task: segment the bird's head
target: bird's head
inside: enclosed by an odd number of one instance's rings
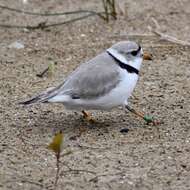
[[[143,59],[148,60],[152,59],[151,58],[151,56],[147,53],[143,54],[143,51],[141,46],[135,42],[131,41],[122,41],[115,44],[107,50],[113,57],[117,59],[123,63],[131,66],[138,70],[140,70],[141,62],[142,64]]]

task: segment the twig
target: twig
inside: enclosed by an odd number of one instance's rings
[[[5,181],[8,183],[10,183],[8,182],[15,183],[19,181],[22,183],[27,183],[41,187],[42,190],[44,186],[42,186],[44,185],[38,182],[34,181],[33,181],[30,179],[24,176],[19,175],[18,173],[14,173],[14,172],[9,173],[5,172],[7,173],[4,175],[9,176],[13,179]],[[16,175],[16,179],[15,177]]]
[[[121,175],[122,175],[127,172],[123,171],[122,171],[120,172],[111,174],[107,173],[109,174],[101,174],[94,177],[89,180],[89,182],[97,180],[99,177],[113,176],[116,175],[114,176]]]
[[[144,37],[142,38],[147,37],[149,38],[150,37],[154,37],[155,35],[147,33],[143,34],[139,33],[132,33],[134,34],[130,33],[129,34],[117,35],[111,35],[107,37],[112,38],[126,38],[124,39],[129,38],[137,38]]]
[[[37,183],[39,182],[32,181],[29,179],[28,179],[25,178],[21,180],[21,183],[27,183],[32,184],[38,186],[40,186],[43,190],[43,184]]]
[[[111,12],[112,15],[114,19],[117,19],[117,16],[115,4],[115,0],[108,0],[110,6]]]
[[[54,185],[54,189],[58,188],[57,187],[58,182],[59,178],[60,167],[59,162],[60,164],[60,153],[59,151],[56,155],[56,169],[57,167],[56,173]]]
[[[108,0],[102,0],[105,13],[105,19],[108,23],[109,19],[108,8],[108,6],[106,2]]]
[[[24,179],[21,180],[21,183],[27,183],[38,186],[41,188],[39,189],[43,189],[44,186],[42,186],[44,185],[37,182],[33,181],[29,179],[24,178]],[[9,182],[16,184],[14,183],[18,183],[18,179],[14,179],[12,180],[7,180],[6,183],[10,183]],[[15,178],[15,176],[12,177]]]
[[[64,167],[65,165],[68,169],[69,170],[64,170],[60,173],[63,175],[63,174],[73,172],[78,173],[82,172],[85,173],[89,173],[95,175],[96,175],[96,172],[88,170],[82,169],[73,169],[70,167],[65,163],[60,161],[60,163],[64,164]]]
[[[103,5],[105,13],[105,19],[108,23],[109,21],[109,15],[110,15],[115,19],[117,19],[117,16],[115,4],[115,0],[102,0]]]
[[[154,24],[156,29],[159,30],[160,28],[160,26],[157,20],[153,17],[152,20]]]
[[[16,25],[0,24],[0,27],[9,28],[25,28],[31,30],[42,29],[42,30],[46,28],[57,26],[61,25],[70,24],[70,23],[85,19],[89,17],[97,15],[97,13],[93,13],[83,16],[73,19],[63,22],[58,23],[50,24],[49,25],[43,22],[44,23],[39,23],[38,25],[34,26],[26,26]]]
[[[36,85],[44,82],[44,80],[40,80],[38,81],[32,82],[31,86],[35,86]]]
[[[81,172],[86,173],[95,174],[97,173],[92,171],[81,169],[72,169],[63,171],[64,173],[69,172],[77,172],[77,173]]]
[[[0,24],[0,27],[9,28],[18,28],[23,29],[21,28],[32,30],[39,29],[43,29],[56,26],[67,24],[80,20],[87,18],[91,16],[95,16],[96,15],[103,19],[103,20],[107,20],[108,23],[109,19],[109,15],[112,15],[116,20],[116,15],[115,2],[116,1],[112,0],[112,2],[108,0],[103,0],[104,8],[105,12],[99,12],[88,10],[81,10],[64,12],[54,13],[39,13],[27,11],[22,10],[8,7],[6,6],[0,5],[0,8],[19,13],[31,15],[44,16],[58,16],[63,15],[76,14],[87,13],[89,14],[80,17],[63,22],[51,24],[46,24],[46,21],[40,23],[35,26],[30,26],[14,25],[4,24]],[[109,14],[109,7],[111,6],[110,10],[112,11]],[[107,16],[103,16],[104,13]]]
[[[99,15],[100,13],[93,11],[87,10],[83,10],[69,11],[65,12],[51,13],[41,13],[26,11],[18,9],[12,8],[6,6],[0,5],[1,10],[2,9],[5,9],[11,11],[19,13],[31,15],[42,16],[57,16],[66,15],[73,14],[88,13],[94,13],[100,16],[102,15]]]
[[[184,46],[190,46],[190,42],[180,40],[172,36],[165,34],[161,32],[160,31],[160,26],[158,22],[155,18],[152,18],[152,20],[155,26],[155,29],[152,29],[152,27],[149,27],[149,29],[150,31],[158,36],[163,40],[164,40],[174,43]]]
[[[55,69],[55,63],[53,62],[51,62],[47,65],[49,66],[40,73],[35,75],[38,77],[43,78],[43,77],[47,72],[48,76],[48,77],[52,77],[53,74]]]
[[[43,78],[44,75],[48,72],[49,68],[47,67],[45,70],[38,74],[35,75],[38,77]]]
[[[83,145],[78,145],[78,147],[85,149],[99,150],[107,150],[111,148],[109,147],[96,147]]]
[[[157,30],[152,30],[152,32],[158,36],[163,40],[164,40],[174,43],[179,44],[183,46],[190,46],[190,42],[180,40],[174,37],[163,33]]]
[[[96,172],[83,169],[68,169],[70,170],[65,170],[60,173],[60,176],[62,174],[74,172],[75,173],[81,173],[81,172],[85,173],[89,173],[95,175],[96,175]]]

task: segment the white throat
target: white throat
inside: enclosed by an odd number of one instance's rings
[[[133,67],[139,71],[141,66],[141,64],[143,60],[143,58],[141,57],[137,57],[132,60],[127,60],[125,56],[120,53],[116,50],[112,48],[108,48],[110,49],[107,49],[107,53],[108,52],[114,57],[121,62],[127,65],[131,65],[129,66]]]

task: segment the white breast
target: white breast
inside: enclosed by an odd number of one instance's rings
[[[104,105],[105,109],[109,109],[114,107],[123,105],[126,100],[130,97],[136,85],[138,79],[138,75],[137,75],[133,73],[128,73],[126,70],[122,69],[121,70],[121,75],[122,79],[120,83],[108,94],[103,97],[101,97],[99,101]]]

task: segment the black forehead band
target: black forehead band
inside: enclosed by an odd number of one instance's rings
[[[139,45],[137,46],[139,46],[137,50],[138,53],[141,49],[141,46]]]
[[[141,49],[141,47],[142,46],[138,45],[138,49],[136,50],[132,50],[132,53],[133,51],[138,53]],[[130,52],[129,51],[129,53],[130,53]]]

